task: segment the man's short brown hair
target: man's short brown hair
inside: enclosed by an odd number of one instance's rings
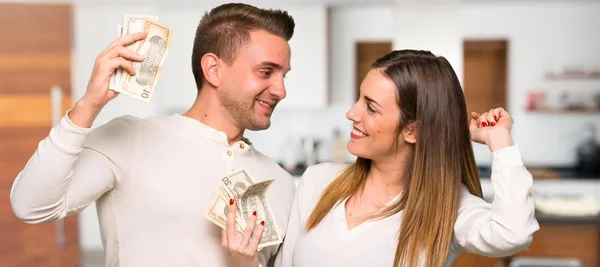
[[[243,44],[247,44],[250,39],[250,30],[262,29],[279,36],[288,41],[292,38],[294,32],[295,24],[294,20],[286,11],[267,9],[262,9],[251,5],[238,3],[231,3],[221,5],[204,14],[197,28],[193,46],[192,59],[192,69],[198,90],[201,90],[204,80],[204,76],[200,63],[203,56],[208,53],[213,53],[219,57],[228,64],[232,64],[239,49]]]

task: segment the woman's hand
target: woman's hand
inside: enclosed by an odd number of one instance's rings
[[[475,142],[487,145],[492,152],[515,144],[510,133],[513,125],[513,121],[510,115],[502,108],[496,108],[482,114],[479,114],[475,112],[471,112],[471,118],[469,127],[471,135],[471,139]]]
[[[238,233],[236,230],[236,216],[237,208],[233,200],[231,198],[227,216],[226,229],[222,231],[222,245],[229,253],[231,264],[232,267],[256,267],[259,265],[257,252],[258,245],[264,230],[264,220],[256,227],[256,230],[253,235],[257,218],[255,210],[251,216],[249,216],[246,230],[242,233]]]

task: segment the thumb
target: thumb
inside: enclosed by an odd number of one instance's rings
[[[471,118],[470,121],[469,126],[469,130],[472,132],[476,130],[477,130],[478,126],[477,121],[475,119]]]

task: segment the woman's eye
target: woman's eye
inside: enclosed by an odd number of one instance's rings
[[[377,111],[370,106],[372,105],[367,104],[367,109],[368,111],[373,113],[373,112]]]

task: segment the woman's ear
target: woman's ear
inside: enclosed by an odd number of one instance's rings
[[[211,85],[211,86],[216,88],[221,86],[222,81],[220,73],[220,64],[221,62],[219,57],[212,53],[206,53],[202,58],[200,62],[205,81]]]
[[[417,140],[418,129],[417,124],[416,122],[411,122],[402,129],[402,138],[403,136],[405,142],[413,144],[415,144]]]

